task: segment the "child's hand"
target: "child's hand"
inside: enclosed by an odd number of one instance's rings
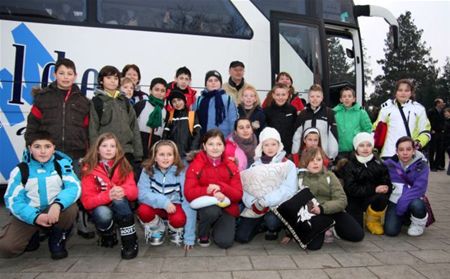
[[[113,186],[110,190],[109,194],[111,199],[112,200],[120,200],[124,198],[125,194],[123,188],[119,186]]]
[[[170,214],[172,214],[176,212],[176,207],[173,203],[169,203],[167,207],[166,208],[166,212]]]
[[[322,214],[321,213],[321,210],[319,206],[316,206],[311,209],[311,213],[318,215]]]
[[[207,188],[207,193],[209,194],[222,190],[219,188],[221,187],[215,184],[209,184],[209,186]]]
[[[214,195],[214,197],[215,197],[221,202],[224,200],[225,196],[224,194],[220,192],[216,192]]]
[[[44,213],[40,214],[39,214],[35,222],[38,225],[45,227],[50,227],[51,225],[50,223],[49,225],[48,218],[48,214]]]
[[[376,187],[375,190],[376,193],[387,193],[389,189],[387,185],[380,185]]]
[[[59,220],[60,213],[61,211],[61,207],[59,204],[55,203],[50,206],[50,207],[47,214],[48,216],[48,221],[47,219],[48,224],[52,225],[56,224]]]

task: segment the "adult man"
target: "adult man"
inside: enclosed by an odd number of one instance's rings
[[[440,98],[436,98],[434,101],[434,108],[428,109],[427,115],[431,125],[431,140],[429,146],[429,155],[430,167],[431,171],[444,170],[445,168],[445,161],[444,138],[444,127],[445,119],[442,111],[445,106],[445,102]]]
[[[222,87],[227,93],[229,95],[232,97],[234,102],[238,105],[238,97],[244,92],[242,92],[244,87],[245,88],[248,84],[244,79],[245,67],[243,62],[239,61],[233,61],[230,63],[229,70],[229,74],[230,76],[228,82],[224,83]]]

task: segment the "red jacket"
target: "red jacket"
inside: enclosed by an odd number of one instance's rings
[[[179,90],[181,90],[186,98],[186,106],[188,110],[192,110],[192,105],[195,103],[196,99],[196,93],[197,91],[189,86],[186,89],[182,90],[176,87],[176,82],[174,81],[167,85],[166,95],[165,99],[168,100],[168,98],[172,90],[176,88]],[[167,101],[165,108],[167,112],[169,112],[173,110],[172,106]]]
[[[217,166],[213,166],[204,151],[201,151],[194,159],[186,172],[186,177],[184,191],[186,199],[190,202],[199,197],[208,195],[212,196],[214,194],[207,194],[207,187],[211,184],[216,184],[220,186],[222,193],[230,199],[231,203],[225,210],[229,214],[236,217],[240,216],[240,212],[238,204],[241,200],[243,194],[241,181],[238,169],[235,163],[227,158],[223,157],[222,162]]]
[[[134,177],[134,173],[131,171],[128,175],[123,183],[120,183],[119,171],[119,167],[116,167],[111,178],[109,178],[108,174],[104,167],[103,163],[99,163],[92,171],[90,174],[86,175],[82,178],[81,185],[82,188],[81,201],[86,210],[92,210],[99,206],[110,204],[112,200],[110,198],[109,193],[113,185],[121,186],[124,190],[127,201],[133,201],[137,199],[138,191]]]

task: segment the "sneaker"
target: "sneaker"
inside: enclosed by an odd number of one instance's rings
[[[183,239],[184,241],[183,235],[184,231],[183,228],[173,228],[173,227],[169,225],[168,233],[169,235],[170,241],[178,246],[181,246],[183,243]]]
[[[211,243],[209,237],[207,236],[201,236],[203,237],[199,237],[198,242],[198,244],[202,247],[209,247]]]
[[[276,232],[270,231],[266,231],[265,234],[265,240],[272,241],[277,240],[278,236],[278,232],[274,231]]]
[[[324,243],[330,243],[334,242],[334,237],[333,230],[331,229],[329,229],[325,232]]]

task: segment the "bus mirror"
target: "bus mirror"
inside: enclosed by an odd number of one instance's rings
[[[354,51],[352,49],[346,48],[346,54],[348,58],[353,59],[354,57]]]
[[[389,35],[389,47],[393,50],[397,50],[399,47],[399,31],[398,26],[392,25],[390,26]]]

